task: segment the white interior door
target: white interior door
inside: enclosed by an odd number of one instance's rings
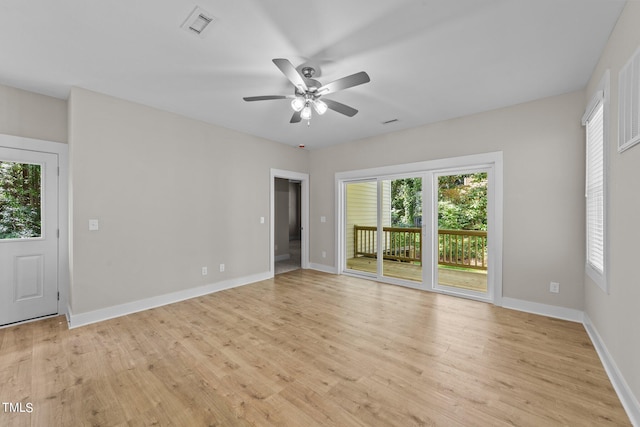
[[[0,326],[12,323],[58,313],[58,156],[54,154],[0,147]]]

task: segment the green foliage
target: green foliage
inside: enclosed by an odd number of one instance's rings
[[[421,220],[422,212],[422,178],[408,178],[406,179],[397,179],[391,181],[391,205],[392,225],[396,227],[413,227],[417,225],[417,221]]]
[[[469,230],[487,230],[487,173],[482,173],[453,175],[439,177],[438,208],[438,223],[440,229]],[[391,205],[392,225],[396,227],[413,227],[420,224],[419,219],[422,215],[422,178],[409,178],[391,180]]]
[[[0,161],[0,239],[16,238],[37,237],[41,235],[41,188],[40,165],[37,165]]]
[[[487,173],[482,173],[441,176],[438,181],[439,190],[438,195],[438,224],[440,229],[467,230],[487,230]]]
[[[438,180],[438,229],[453,230],[487,230],[487,173],[467,174],[442,176]],[[486,242],[478,245],[477,241],[469,237],[460,236],[455,238],[442,236],[439,240],[439,254],[440,260],[444,260],[445,256],[451,257],[450,262],[464,262],[464,260],[476,260],[480,257],[486,256]]]
[[[442,176],[438,178],[438,229],[487,231],[487,173],[466,174]],[[417,178],[391,180],[391,222],[393,227],[419,227],[422,214],[422,179]],[[454,237],[449,236],[446,242],[441,238],[439,242],[439,254],[440,260],[444,260],[446,255],[450,262],[463,263],[471,260],[486,259],[486,240],[479,240],[475,237],[464,236]],[[408,236],[403,233],[394,233],[393,242],[387,243],[394,248],[420,247],[420,233],[414,241],[408,242]]]
[[[438,229],[459,230],[487,230],[487,173],[466,174],[442,176],[438,178]],[[422,180],[417,178],[391,180],[391,205],[392,227],[419,227],[422,214]],[[440,260],[444,260],[446,255],[450,262],[462,263],[484,258],[486,261],[486,240],[477,241],[475,237],[464,236],[454,237],[449,236],[446,242],[441,238],[439,242],[439,254]],[[416,240],[411,242],[405,241],[409,238],[403,233],[396,233],[389,245],[397,248],[420,247],[420,234]]]

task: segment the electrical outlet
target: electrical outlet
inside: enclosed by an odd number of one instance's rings
[[[224,272],[225,270],[225,264],[220,264],[219,270],[220,272]]]
[[[551,282],[550,285],[549,291],[552,293],[559,293],[560,289],[560,284],[557,282]]]
[[[202,276],[206,276],[208,273],[208,269],[205,265],[205,267],[202,267]]]

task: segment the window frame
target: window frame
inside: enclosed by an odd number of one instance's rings
[[[608,242],[608,210],[609,202],[608,179],[609,163],[608,159],[609,147],[610,115],[609,111],[610,97],[609,93],[610,87],[610,73],[607,69],[588,104],[582,119],[582,124],[585,128],[585,273],[605,293],[609,294],[609,286],[607,278],[609,269]],[[603,222],[602,229],[602,271],[592,264],[589,255],[589,207],[588,192],[589,170],[588,152],[590,143],[586,126],[600,106],[602,106],[602,148],[603,152],[602,179],[603,202],[602,207]]]
[[[620,70],[618,76],[618,152],[620,153],[640,143],[640,102],[640,46]]]

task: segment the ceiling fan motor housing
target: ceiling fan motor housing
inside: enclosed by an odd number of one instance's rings
[[[317,91],[322,85],[319,81],[315,80],[316,79],[305,78],[305,85],[306,83],[308,89],[306,92],[299,89],[300,88],[295,88],[295,95],[300,96],[310,95],[314,95]],[[316,96],[320,96],[319,94]]]
[[[307,78],[310,78],[314,76],[315,74],[315,69],[312,67],[303,67],[301,71],[303,76]]]

